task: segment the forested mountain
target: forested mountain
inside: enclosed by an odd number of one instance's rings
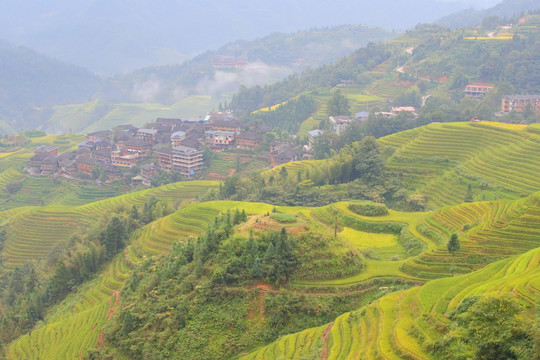
[[[192,95],[212,96],[221,100],[227,94],[237,90],[240,85],[248,86],[275,82],[290,74],[334,60],[372,41],[383,41],[397,35],[379,28],[355,25],[302,31],[291,34],[275,34],[253,41],[238,41],[224,46],[214,51],[209,51],[179,65],[145,68],[124,76],[120,75],[105,79],[100,78],[86,70],[36,53],[32,50],[3,43],[0,47],[0,56],[2,63],[0,85],[0,119],[11,125],[4,132],[28,128],[43,128],[51,132],[80,131],[107,116],[109,112],[118,110],[114,103],[119,102],[174,104]],[[230,69],[221,70],[213,68],[213,59],[220,56],[243,57],[249,62],[244,70]],[[186,111],[190,117],[201,115],[213,107],[216,100],[207,102],[196,114],[180,105],[180,111]],[[149,111],[148,117],[179,116],[178,114],[162,114],[158,111]],[[100,100],[98,104],[86,103],[94,99]],[[64,108],[60,105],[73,105]]]
[[[100,83],[101,79],[85,69],[44,56],[24,47],[18,47],[5,42],[0,42],[0,119],[6,122],[15,129],[33,128],[46,118],[46,114],[38,110],[42,108],[48,108],[55,105],[84,102],[91,98]]]
[[[368,103],[380,110],[389,110],[391,106],[416,106],[427,123],[433,121],[456,121],[469,119],[472,115],[491,120],[500,109],[500,95],[514,93],[540,93],[539,53],[540,35],[538,24],[540,17],[532,12],[527,16],[519,15],[511,19],[516,24],[509,30],[494,24],[487,28],[478,28],[450,30],[436,25],[420,25],[397,38],[384,44],[371,44],[332,64],[291,76],[279,83],[251,88],[241,88],[230,103],[231,108],[240,113],[248,114],[257,109],[274,106],[300,94],[309,94],[317,98],[322,88],[334,88],[344,80],[350,82],[350,86],[341,88],[355,105],[354,111],[365,110]],[[471,82],[491,83],[497,88],[477,103],[464,97],[465,86]],[[446,110],[444,114],[436,113],[443,104]],[[328,114],[320,107],[319,119]],[[516,114],[514,121],[523,121],[521,114]]]
[[[177,64],[195,55],[237,39],[252,40],[274,32],[290,33],[302,29],[350,24],[364,24],[392,29],[406,29],[420,22],[429,22],[465,7],[493,4],[497,0],[474,1],[470,0],[450,1],[415,0],[413,7],[411,2],[399,0],[385,0],[377,2],[353,2],[341,0],[332,3],[303,0],[290,1],[280,0],[270,2],[262,0],[249,1],[235,0],[224,2],[212,0],[194,2],[163,0],[159,2],[119,0],[113,1],[91,0],[78,4],[64,0],[47,1],[31,0],[23,2],[4,1],[0,5],[0,31],[7,40],[35,49],[40,52],[76,64],[105,75],[129,72],[144,66]]]
[[[510,22],[510,18],[526,10],[535,10],[540,9],[540,4],[534,0],[505,0],[491,8],[481,10],[472,8],[460,11],[456,13],[444,17],[436,21],[436,23],[445,26],[452,28],[465,27],[469,27],[479,25],[483,20],[488,24],[496,18],[501,18],[501,25],[505,25]]]
[[[396,32],[390,32],[380,28],[358,25],[347,25],[327,28],[314,28],[293,33],[276,33],[251,41],[242,40],[233,42],[212,51],[208,51],[178,65],[147,67],[125,75],[110,78],[98,93],[97,97],[115,101],[125,101],[173,103],[187,95],[211,95],[216,96],[237,91],[240,85],[248,87],[273,83],[291,74],[332,62],[371,42],[381,42],[396,36]],[[244,60],[243,70],[220,68],[219,61],[221,57]]]

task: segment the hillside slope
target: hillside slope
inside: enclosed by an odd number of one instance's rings
[[[500,261],[468,275],[431,281],[423,286],[385,296],[369,305],[352,312],[344,314],[328,325],[287,336],[272,344],[242,358],[243,359],[315,358],[322,357],[330,359],[404,359],[436,359],[441,357],[432,350],[442,347],[453,346],[444,352],[446,358],[458,358],[466,348],[455,347],[454,341],[467,341],[456,336],[453,340],[447,333],[455,329],[456,316],[470,309],[471,301],[479,301],[477,297],[503,299],[509,303],[516,303],[528,310],[528,315],[533,317],[530,322],[530,342],[538,340],[538,319],[533,307],[540,301],[540,247],[519,256]],[[506,326],[503,321],[513,321],[511,316],[499,322],[498,327]],[[535,355],[529,351],[522,359]],[[449,338],[446,343],[441,340],[446,334]],[[488,331],[496,331],[495,325]]]
[[[540,139],[537,124],[528,125],[515,125],[492,122],[462,122],[460,123],[435,123],[380,138],[381,153],[386,157],[385,172],[387,178],[397,180],[410,192],[424,195],[429,208],[435,209],[442,206],[458,204],[464,202],[470,187],[472,198],[468,201],[477,200],[515,199],[526,196],[540,189],[536,176],[540,170]],[[261,174],[264,179],[277,178],[284,167],[291,178],[296,178],[297,173],[308,174],[315,185],[339,182],[341,173],[347,169],[347,157],[346,152],[328,159],[291,162],[276,167]]]
[[[302,233],[325,234],[335,225],[327,220],[337,218],[340,230],[338,240],[370,255],[373,259],[366,259],[364,269],[356,273],[319,279],[305,277],[309,272],[293,276],[292,281],[282,291],[301,294],[306,299],[317,299],[322,293],[329,299],[334,296],[349,298],[355,288],[381,290],[388,281],[426,282],[434,278],[450,276],[454,261],[457,273],[465,273],[484,267],[487,263],[512,254],[521,253],[539,246],[540,233],[535,221],[540,215],[539,194],[523,200],[465,204],[431,213],[402,213],[390,211],[389,215],[377,217],[361,216],[351,211],[346,203],[339,203],[323,208],[298,208],[276,207],[277,214],[292,214],[297,222],[286,226],[297,235]],[[132,308],[133,293],[124,289],[132,273],[150,255],[167,253],[175,242],[203,234],[214,221],[214,217],[233,209],[242,209],[251,216],[249,222],[235,231],[236,236],[245,237],[251,228],[256,234],[269,230],[268,226],[279,229],[280,223],[270,225],[264,214],[273,210],[271,205],[254,203],[220,201],[191,205],[148,225],[137,233],[126,250],[115,258],[102,275],[85,285],[64,301],[47,317],[46,322],[12,344],[8,351],[8,359],[45,354],[49,358],[62,358],[83,355],[96,346],[104,346],[102,328],[121,325],[125,308]],[[112,207],[140,203],[146,194],[130,195],[80,207],[76,213],[96,216],[106,213]],[[462,249],[454,259],[445,250],[445,240],[453,231],[460,234]],[[39,223],[37,215],[65,217],[70,215],[61,209],[45,208],[38,213],[23,215],[33,223]],[[216,294],[223,291],[249,298],[244,287],[225,287],[213,284]],[[313,335],[309,330],[302,333],[316,343],[324,328],[319,328]],[[416,243],[424,244],[411,253],[406,252],[407,246]],[[256,325],[257,330],[264,324],[267,315],[263,312]],[[211,266],[201,278],[202,285],[211,274]],[[379,301],[390,307],[394,296]],[[268,293],[267,300],[272,299],[280,293]],[[331,247],[329,251],[340,254],[344,251]],[[137,277],[153,275],[139,271]],[[327,271],[335,271],[329,262],[326,266]],[[370,305],[369,311],[379,311],[375,305]],[[228,307],[228,299],[221,302],[220,306]],[[238,348],[249,350],[249,346],[240,344]],[[215,338],[215,347],[224,339]],[[268,305],[267,311],[270,317],[272,307]],[[124,300],[122,296],[130,294],[129,300]],[[175,190],[168,195],[177,197]],[[432,289],[425,284],[421,289]],[[17,226],[29,227],[22,222]],[[339,341],[336,333],[334,345]],[[13,247],[9,242],[6,251]],[[379,240],[381,245],[372,245]],[[361,341],[356,336],[353,341]]]

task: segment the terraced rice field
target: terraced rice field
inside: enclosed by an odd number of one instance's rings
[[[38,146],[48,144],[58,147],[58,152],[61,153],[67,151],[77,144],[83,141],[85,137],[79,134],[70,134],[66,135],[51,135],[35,138],[31,138],[31,143],[23,148],[19,148],[14,151],[0,154],[1,161],[0,164],[0,171],[4,171],[11,168],[21,170],[28,159],[33,156],[33,152]]]
[[[453,261],[457,272],[465,273],[482,267],[486,264],[509,256],[527,251],[540,246],[540,226],[538,222],[540,215],[540,201],[538,194],[523,200],[511,201],[482,202],[461,205],[436,211],[425,219],[420,226],[421,231],[443,241],[438,248],[426,252],[405,262],[401,269],[408,274],[426,278],[438,278],[448,273]],[[454,259],[449,255],[444,246],[450,234],[454,232],[460,234],[461,249]]]
[[[475,201],[505,198],[515,199],[540,190],[540,183],[537,178],[540,168],[540,137],[526,128],[491,125],[464,123],[449,123],[447,124],[433,124],[380,139],[381,144],[397,148],[394,155],[388,159],[387,165],[390,170],[403,176],[403,181],[409,184],[428,197],[429,204],[434,208],[463,202],[469,183],[472,187]]]
[[[540,247],[521,255],[500,261],[487,266],[483,269],[463,276],[434,280],[422,286],[390,294],[369,305],[352,312],[341,315],[330,325],[331,329],[328,339],[324,340],[321,330],[328,326],[309,329],[283,338],[242,358],[243,359],[271,359],[300,358],[309,354],[310,358],[347,359],[431,359],[435,357],[426,351],[425,345],[443,335],[444,325],[451,323],[445,316],[452,310],[456,308],[465,297],[511,294],[523,304],[530,307],[540,300]],[[319,343],[326,341],[330,348],[324,353],[322,345],[316,354],[301,346],[305,337]]]
[[[434,124],[402,132],[379,139],[382,145],[395,148],[394,154],[387,159],[387,168],[391,176],[398,176],[401,182],[413,191],[425,195],[429,206],[435,208],[464,202],[470,184],[475,201],[506,199],[518,199],[540,190],[540,183],[537,179],[537,175],[540,171],[540,130],[530,126],[480,122],[482,123],[454,123]],[[285,167],[290,176],[296,176],[297,171],[308,172],[312,176],[318,172],[312,170],[319,167],[324,172],[325,159],[318,161],[300,161],[284,164],[262,173],[267,179],[271,176],[278,178],[281,167]]]
[[[349,286],[375,278],[400,278],[426,281],[434,277],[449,276],[450,259],[441,240],[453,231],[460,232],[463,247],[455,260],[461,272],[470,271],[485,265],[474,263],[474,256],[484,257],[489,261],[495,260],[492,250],[505,250],[505,255],[522,252],[538,245],[540,228],[536,221],[540,216],[540,193],[523,200],[475,203],[445,208],[432,213],[403,213],[390,210],[388,215],[377,217],[365,217],[350,211],[346,201],[321,208],[276,208],[281,213],[301,213],[307,219],[331,227],[336,216],[343,227],[342,235],[358,247],[363,247],[362,241],[377,242],[381,245],[396,246],[396,236],[404,230],[425,244],[426,253],[399,261],[367,260],[365,271],[353,277],[326,281],[293,281],[291,286],[300,289],[308,287]],[[218,201],[187,206],[144,227],[123,253],[118,255],[103,274],[80,289],[77,294],[67,298],[44,324],[12,344],[8,350],[8,358],[69,358],[84,357],[87,350],[99,345],[99,333],[110,315],[132,267],[145,257],[168,251],[174,242],[202,234],[217,215],[231,209],[243,209],[249,214],[262,214],[271,211],[273,206],[267,204],[226,201]],[[441,284],[434,281],[409,291],[391,294],[363,309],[342,315],[330,326],[325,326],[284,337],[277,342],[246,357],[252,359],[299,358],[327,351],[330,358],[375,358],[379,356],[398,358],[404,353],[426,356],[418,342],[403,341],[403,337],[410,337],[408,329],[418,323],[417,313],[427,309],[422,302],[436,301],[438,297],[429,297],[424,288]],[[176,199],[193,195],[196,188],[201,192],[216,183],[193,183],[173,184],[74,208],[65,207],[32,209],[23,213],[11,214],[19,227],[30,221],[23,216],[42,218],[54,217],[52,226],[63,217],[72,219],[74,229],[83,216],[98,218],[118,206],[140,205],[150,196],[165,199]],[[394,329],[393,320],[399,318],[399,327]],[[462,277],[441,280],[453,282]],[[68,237],[69,226],[62,229]],[[420,301],[418,295],[426,293],[425,298]],[[51,232],[61,233],[59,229],[51,228]],[[464,289],[457,284],[453,288]]]
[[[224,158],[221,154],[216,154],[216,158],[212,159],[209,169],[207,170],[210,176],[216,179],[223,179],[230,175],[231,171],[235,171],[234,170],[236,166],[236,161],[229,159]]]
[[[168,216],[149,224],[141,230],[133,241],[122,254],[119,254],[99,277],[82,286],[76,294],[70,296],[59,305],[45,323],[11,344],[7,352],[7,359],[35,358],[62,359],[84,358],[88,350],[99,346],[101,328],[114,312],[121,290],[130,274],[133,266],[145,256],[163,253],[169,250],[174,242],[183,241],[192,236],[201,235],[217,215],[230,209],[241,208],[249,214],[268,212],[273,207],[266,204],[223,201],[190,205]],[[112,199],[85,206],[90,213],[100,214],[102,208],[114,206],[117,202]],[[181,185],[171,184],[176,186],[167,186],[154,196],[162,198],[179,195]],[[184,193],[204,184],[193,184],[185,187],[186,183],[182,183]],[[137,199],[144,199],[144,193]],[[206,182],[211,186],[216,183]],[[196,193],[191,192],[191,197]]]
[[[28,208],[12,216],[13,212],[8,212],[10,221],[7,230],[8,236],[3,250],[4,262],[7,266],[20,266],[28,261],[44,259],[55,246],[65,244],[73,234],[84,232],[89,225],[106,216],[120,206],[127,207],[134,205],[141,206],[152,196],[158,199],[168,201],[174,208],[183,201],[204,194],[208,189],[217,187],[219,183],[208,181],[200,182],[185,182],[170,184],[157,188],[145,190],[77,207],[69,206],[55,206]],[[45,178],[31,178],[37,181]],[[1,218],[4,213],[0,212]]]
[[[96,111],[99,104],[98,99],[90,102],[82,104],[58,105],[53,107],[53,113],[49,120],[48,119],[49,127],[55,132],[80,131],[89,125],[92,121],[96,120],[97,115]]]
[[[298,171],[302,171],[303,178],[305,178],[307,173],[313,174],[313,170],[319,163],[319,161],[313,160],[301,160],[299,161],[291,162],[277,166],[269,170],[264,171],[260,175],[267,179],[273,176],[275,180],[280,178],[280,172],[282,167],[286,168],[289,178],[296,178]]]
[[[287,336],[246,356],[247,359],[311,358],[327,357],[331,359],[431,358],[422,345],[440,336],[440,327],[449,321],[443,315],[456,307],[462,299],[468,296],[512,291],[525,305],[540,300],[540,193],[530,194],[540,190],[537,177],[540,172],[540,133],[536,127],[523,127],[460,123],[456,124],[434,124],[380,139],[381,143],[397,149],[387,162],[391,171],[402,174],[403,181],[428,196],[431,205],[440,209],[427,213],[404,213],[390,210],[388,215],[377,217],[361,216],[351,211],[346,201],[319,208],[277,208],[278,212],[300,214],[318,228],[332,231],[336,218],[340,229],[339,236],[349,241],[351,247],[361,250],[370,250],[380,257],[365,260],[365,271],[346,278],[318,281],[292,280],[289,286],[297,291],[356,285],[378,278],[404,279],[422,282],[424,286],[390,294],[367,306],[339,317],[331,324]],[[7,352],[8,359],[33,358],[61,359],[84,358],[89,350],[102,344],[101,329],[115,310],[122,289],[133,267],[146,257],[166,253],[175,242],[202,234],[217,215],[236,208],[243,209],[250,215],[271,212],[273,205],[227,201],[189,204],[190,200],[218,186],[216,181],[176,183],[78,206],[74,197],[72,206],[23,207],[0,212],[0,222],[8,224],[8,238],[3,250],[4,262],[8,267],[22,265],[27,261],[45,259],[52,248],[67,242],[69,238],[120,207],[142,206],[152,195],[179,210],[146,226],[136,233],[130,245],[110,263],[100,276],[81,287],[55,308],[45,322],[10,345]],[[44,193],[48,178],[25,180],[25,187],[33,187],[37,197],[20,198],[20,205],[33,204],[41,198],[54,195]],[[315,165],[314,160],[285,164],[291,178],[300,170],[304,173]],[[458,233],[462,249],[452,258],[446,249],[446,241],[452,233]],[[407,255],[402,242],[405,238],[413,239],[424,248],[418,256]],[[454,205],[463,202],[468,183],[472,185],[475,198],[491,197],[485,201]],[[12,169],[0,174],[0,182],[20,178],[20,173]],[[98,196],[91,188],[82,188],[77,197]],[[263,174],[279,178],[278,167]],[[452,266],[457,274],[469,274],[450,278]]]

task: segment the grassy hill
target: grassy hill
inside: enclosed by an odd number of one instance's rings
[[[410,294],[424,293],[428,302],[434,299],[426,289],[441,288],[452,283],[452,289],[461,289],[458,277],[431,284],[430,279],[449,276],[454,261],[457,273],[468,273],[500,258],[538,247],[539,231],[535,223],[540,213],[538,194],[524,200],[472,203],[444,209],[431,213],[401,213],[393,211],[383,217],[370,217],[359,215],[350,210],[347,203],[340,203],[322,208],[297,208],[277,207],[277,213],[296,216],[296,223],[286,226],[292,231],[326,233],[333,227],[332,219],[337,217],[340,230],[338,236],[341,243],[361,251],[366,257],[364,269],[355,274],[328,279],[312,280],[313,271],[293,278],[286,291],[300,292],[308,297],[343,293],[358,286],[384,288],[383,281],[393,279],[427,283],[423,287],[412,289]],[[11,345],[8,351],[8,358],[33,357],[39,354],[48,358],[61,358],[82,355],[103,341],[100,332],[113,314],[127,305],[122,298],[123,289],[134,268],[150,255],[167,253],[175,241],[203,234],[218,214],[237,208],[243,209],[251,216],[246,225],[237,229],[238,236],[244,236],[251,227],[256,233],[283,225],[265,220],[265,213],[272,211],[272,205],[221,201],[191,205],[144,227],[133,239],[130,246],[113,260],[106,271],[96,279],[85,285],[59,305],[43,324]],[[139,203],[150,193],[161,198],[186,192],[193,185],[186,183],[183,187],[128,195],[76,208],[69,215],[64,208],[47,208],[21,212],[13,221],[13,226],[22,227],[21,232],[31,235],[30,223],[39,224],[41,216],[50,219],[63,218],[63,223],[71,216],[77,224],[77,214],[103,213],[108,208],[124,204]],[[263,358],[289,357],[274,351],[314,351],[309,342],[320,343],[324,327],[300,333],[304,340],[292,340],[296,335],[283,338],[269,357],[259,352]],[[384,309],[395,306],[395,299],[408,299],[415,296],[396,293],[382,299],[366,308],[372,319],[381,322],[381,336],[388,334]],[[332,355],[342,345],[344,353],[353,354],[348,346],[358,347],[356,341],[374,341],[375,337],[362,340],[354,335],[343,345],[339,343],[343,324],[350,314],[345,314],[334,323],[331,336],[333,345],[327,349]],[[454,259],[446,253],[444,240],[452,231],[460,234],[462,249]],[[407,253],[410,243],[421,243],[416,252]],[[12,254],[13,245],[8,241],[5,254]],[[34,257],[40,257],[35,246],[30,246]],[[501,267],[500,262],[481,271]],[[529,299],[539,295],[529,289]],[[267,293],[267,300],[273,298],[278,293]],[[471,279],[485,279],[479,275],[471,275]],[[413,314],[403,322],[410,325]],[[257,326],[266,319],[264,312]],[[374,351],[385,344],[374,344]],[[294,343],[305,344],[297,350]],[[361,322],[352,329],[364,327]],[[326,270],[334,271],[329,263]],[[383,350],[392,352],[393,347]],[[60,234],[51,227],[51,231]]]
[[[444,354],[445,358],[456,358],[461,355],[458,347],[450,339],[445,343],[440,340],[445,337],[452,338],[447,333],[455,328],[456,317],[464,312],[461,307],[472,299],[498,299],[497,303],[503,303],[500,299],[518,304],[528,315],[533,317],[530,323],[532,331],[529,336],[533,339],[538,336],[538,319],[533,310],[540,297],[539,287],[540,271],[540,250],[536,248],[519,256],[512,257],[492,264],[481,270],[462,276],[431,281],[423,286],[387,295],[369,305],[343,315],[337,318],[330,324],[286,336],[272,344],[243,357],[242,359],[316,358],[321,357],[332,359],[352,359],[356,358],[373,359],[381,358],[396,359],[435,359]],[[504,326],[504,320],[510,322],[514,319],[510,316],[502,320],[498,326]],[[447,346],[447,351],[432,351]],[[530,352],[522,355],[535,357],[534,353]],[[454,339],[465,340],[456,335]],[[496,343],[489,345],[495,347]]]
[[[388,160],[388,168],[392,171],[402,174],[411,187],[427,196],[431,204],[435,207],[458,203],[464,201],[468,185],[471,185],[475,200],[485,200],[503,198],[518,198],[539,190],[539,183],[535,177],[540,161],[536,154],[540,145],[540,138],[528,126],[508,125],[498,123],[480,122],[481,123],[435,124],[383,138],[380,142],[395,149],[394,153]],[[446,188],[444,192],[440,191],[441,187]]]
[[[59,248],[69,249],[72,237],[92,231],[116,210],[142,206],[153,197],[179,209],[172,214],[158,219],[135,232],[124,251],[117,255],[91,280],[75,288],[72,294],[49,310],[45,318],[34,329],[7,347],[7,358],[68,358],[86,356],[98,347],[122,357],[132,357],[109,332],[121,324],[124,312],[137,297],[125,288],[136,274],[146,283],[147,265],[163,272],[161,256],[169,254],[174,245],[205,234],[216,218],[234,209],[244,210],[248,216],[233,232],[240,243],[250,236],[258,237],[284,226],[298,241],[297,254],[300,260],[288,283],[278,291],[272,287],[257,303],[254,299],[261,290],[248,281],[225,286],[221,284],[214,285],[219,295],[231,291],[236,295],[216,306],[220,315],[232,304],[247,317],[237,319],[256,336],[248,340],[236,332],[235,348],[226,356],[233,358],[276,340],[281,336],[299,331],[304,332],[282,338],[279,342],[250,356],[257,358],[288,357],[291,353],[351,356],[357,351],[398,357],[409,351],[419,358],[432,356],[430,347],[422,346],[421,336],[429,335],[430,345],[441,339],[438,326],[433,329],[419,320],[434,299],[426,289],[442,289],[449,292],[462,287],[459,279],[485,279],[485,286],[496,279],[477,275],[510,263],[496,262],[538,248],[540,236],[537,220],[540,215],[539,189],[534,177],[539,134],[535,126],[514,125],[482,122],[433,124],[379,139],[386,157],[387,177],[397,177],[412,190],[424,193],[435,210],[428,212],[401,212],[393,210],[382,216],[361,215],[346,201],[320,207],[275,207],[271,204],[230,201],[217,201],[188,205],[190,200],[218,186],[218,182],[183,182],[93,202],[98,195],[91,188],[77,187],[77,194],[43,195],[56,205],[40,206],[29,196],[49,187],[45,178],[28,178],[12,166],[29,155],[25,147],[3,155],[1,180],[6,183],[22,180],[24,185],[12,201],[10,209],[0,213],[7,235],[2,251],[5,272],[30,262],[42,269],[39,277],[46,277],[48,258]],[[280,295],[292,300],[303,298],[307,307],[296,317],[274,323],[272,332],[267,330],[271,320],[281,318]],[[293,179],[297,171],[317,173],[326,160],[285,164]],[[212,272],[225,260],[218,257],[206,264],[198,280],[199,287],[212,282]],[[452,233],[458,234],[462,248],[452,257],[446,249],[446,242]],[[370,336],[355,336],[374,321],[380,322],[378,342]],[[205,357],[219,356],[224,337],[215,337]],[[397,332],[389,332],[388,312],[399,315]],[[32,138],[32,146],[58,141],[58,136]],[[421,283],[425,286],[391,294],[369,304],[386,293]],[[434,316],[450,312],[461,300],[448,300],[446,307]],[[468,184],[472,184],[473,202],[462,204]],[[533,287],[523,284],[529,293],[525,303],[538,296]],[[74,136],[58,145],[68,148],[80,139]],[[201,318],[190,314],[188,325],[197,327]],[[349,253],[361,261],[361,265],[348,266]],[[245,323],[252,313],[261,304],[265,304],[257,316]],[[145,330],[130,339],[155,335]],[[206,327],[203,338],[215,333],[215,328]],[[281,170],[277,168],[262,174],[265,179]],[[318,306],[324,306],[320,316],[310,315]],[[329,242],[318,249],[318,237]],[[206,314],[207,304],[203,301],[199,310]],[[401,306],[415,309],[408,316]],[[448,189],[458,190],[441,192],[438,183]],[[448,279],[453,274],[471,274]],[[221,251],[230,249],[226,240]],[[333,327],[326,325],[334,319]]]
[[[378,140],[386,159],[386,176],[400,181],[411,193],[419,193],[425,196],[429,207],[434,209],[443,206],[464,202],[470,185],[473,200],[518,199],[540,189],[540,184],[536,178],[540,165],[540,159],[537,155],[540,148],[540,139],[535,124],[529,126],[491,122],[432,124],[384,137]],[[290,178],[295,178],[299,171],[308,175],[318,186],[329,180],[327,174],[336,172],[330,171],[336,158],[324,160],[315,160],[291,162],[263,172],[261,176],[267,179],[272,176],[277,179],[282,168],[286,168]]]

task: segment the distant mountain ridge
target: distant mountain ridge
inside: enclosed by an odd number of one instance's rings
[[[173,104],[191,95],[210,95],[219,97],[225,92],[234,92],[242,85],[248,86],[277,82],[292,73],[333,61],[372,41],[384,41],[394,37],[395,33],[378,28],[358,25],[349,25],[330,28],[305,30],[294,33],[275,33],[254,41],[238,41],[227,44],[214,51],[209,51],[179,65],[147,67],[128,74],[103,79],[87,70],[46,56],[24,47],[18,47],[7,42],[0,43],[0,62],[4,64],[0,70],[0,119],[10,124],[13,129],[43,128],[53,132],[73,130],[79,131],[86,127],[88,119],[82,121],[76,120],[77,114],[98,120],[106,114],[84,115],[87,110],[70,112],[69,117],[74,119],[73,126],[63,128],[57,124],[46,124],[51,117],[53,106],[86,103],[94,98],[106,103],[98,108],[113,111],[114,107],[108,102],[124,102]],[[233,56],[246,57],[249,67],[242,71],[226,69],[213,69],[212,62],[216,56]],[[197,114],[202,114],[209,110],[207,105],[204,109],[197,110]],[[76,124],[86,124],[79,129]]]
[[[484,17],[495,16],[503,18],[507,17],[511,17],[527,10],[535,10],[540,9],[540,3],[536,0],[505,0],[491,8],[480,10],[473,9],[473,8],[462,10],[456,13],[444,17],[435,22],[438,24],[452,28],[472,26],[479,25]]]
[[[15,46],[3,41],[0,46],[0,120],[5,121],[15,128],[35,127],[36,109],[53,105],[83,102],[88,100],[98,87],[101,81],[99,77],[85,69],[39,54],[28,48]]]
[[[475,3],[469,0],[449,1],[415,0],[416,1],[388,0],[375,2],[338,0],[331,2],[315,2],[307,0],[277,0],[270,2],[263,0],[233,0],[225,2],[210,0],[191,2],[186,1],[164,0],[157,2],[121,0],[90,0],[83,3],[75,3],[64,0],[48,1],[30,0],[23,2],[3,2],[0,6],[0,33],[11,41],[103,74],[124,73],[138,68],[155,64],[178,64],[194,55],[236,39],[252,40],[273,32],[293,32],[299,29],[347,24],[364,24],[399,29],[406,29],[420,22],[429,22]],[[488,0],[491,4],[497,0]]]
[[[328,28],[316,28],[289,33],[276,33],[251,41],[240,40],[229,43],[215,50],[206,52],[178,65],[158,66],[146,67],[125,75],[109,78],[96,96],[114,101],[125,101],[174,103],[187,94],[192,95],[217,95],[227,92],[236,92],[241,85],[248,86],[269,84],[280,80],[290,74],[332,62],[371,42],[385,41],[397,36],[397,32],[390,32],[380,28],[361,25],[345,25]],[[244,58],[247,65],[243,72],[215,67],[214,60],[220,56]]]

